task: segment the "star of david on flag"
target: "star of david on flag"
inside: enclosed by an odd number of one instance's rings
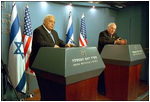
[[[9,52],[8,65],[8,69],[10,78],[12,83],[11,83],[14,88],[19,92],[26,93],[26,76],[25,69],[24,52],[22,40],[21,31],[20,29],[18,16],[17,12],[17,8],[15,2],[13,2],[11,17],[10,30],[11,28],[10,35]]]
[[[22,56],[22,60],[24,58],[24,54],[21,50],[22,41],[20,42],[14,42],[17,48],[15,52],[13,53],[16,54],[20,54]]]

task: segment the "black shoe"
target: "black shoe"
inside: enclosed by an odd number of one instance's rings
[[[101,91],[99,91],[97,92],[103,95],[106,95],[106,93]]]

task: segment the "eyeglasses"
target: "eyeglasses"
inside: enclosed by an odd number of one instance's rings
[[[108,27],[112,30],[116,30],[116,28],[110,27]]]

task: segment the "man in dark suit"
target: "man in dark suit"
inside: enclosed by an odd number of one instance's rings
[[[33,33],[32,49],[32,51],[30,57],[30,66],[31,66],[37,54],[39,49],[41,48],[39,47],[52,47],[56,48],[63,47],[70,47],[74,45],[70,44],[67,44],[59,38],[59,37],[56,31],[53,29],[55,24],[55,17],[52,15],[46,15],[43,21],[43,25],[40,26],[35,29]]]
[[[36,56],[40,47],[52,47],[56,48],[63,47],[70,47],[74,46],[71,44],[67,44],[59,38],[59,37],[56,31],[53,29],[55,24],[55,17],[52,15],[46,15],[43,21],[43,25],[42,25],[35,29],[33,33],[32,50],[30,57],[30,60],[29,65],[31,69],[35,72],[39,87],[41,94],[41,100],[49,100],[49,97],[52,97],[50,96],[49,95],[48,90],[52,90],[50,89],[52,84],[52,83],[46,79],[41,77],[37,74],[38,72],[34,69],[31,68],[32,64],[33,63]]]
[[[115,23],[109,23],[107,27],[107,30],[105,30],[101,32],[100,32],[99,36],[98,45],[98,50],[100,54],[101,54],[103,47],[107,44],[117,44],[122,45],[127,43],[127,41],[120,38],[120,36],[119,38],[115,32],[117,27]],[[106,94],[105,89],[105,85],[104,74],[104,70],[100,75],[98,81],[98,92],[104,95]]]

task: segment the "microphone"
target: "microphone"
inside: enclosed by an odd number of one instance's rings
[[[74,44],[77,45],[74,41],[74,40],[71,39],[67,33],[66,36],[72,41],[73,41]]]

